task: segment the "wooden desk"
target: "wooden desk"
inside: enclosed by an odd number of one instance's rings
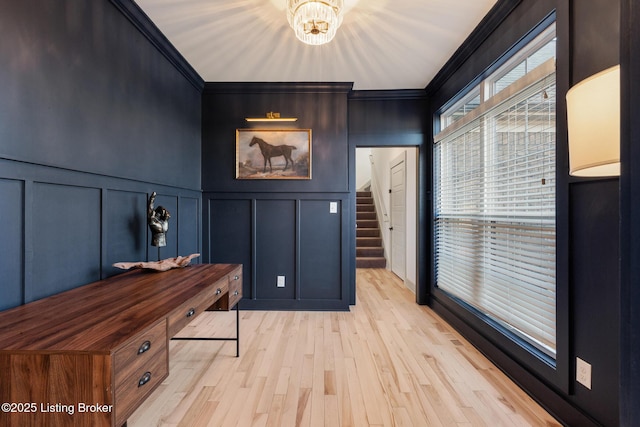
[[[152,272],[135,270],[8,310],[0,312],[0,405],[0,426],[72,426],[76,427],[121,426],[134,411],[168,375],[169,363],[168,340],[205,310],[229,310],[242,298],[242,266],[234,264],[201,264],[163,272]]]

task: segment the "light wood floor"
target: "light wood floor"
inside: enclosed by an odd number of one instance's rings
[[[235,342],[172,341],[170,345],[170,375],[129,420],[128,427],[169,426],[272,426],[276,427],[305,426],[555,426],[559,424],[431,310],[416,304],[414,295],[392,274],[385,270],[357,269],[357,304],[348,312],[241,311],[241,355],[235,358]],[[186,336],[226,335],[235,329],[235,312],[203,313],[181,333]]]

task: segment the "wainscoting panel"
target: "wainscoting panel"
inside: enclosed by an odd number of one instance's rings
[[[112,266],[113,263],[146,260],[147,218],[146,214],[147,204],[147,194],[143,192],[108,190],[106,198],[106,224],[105,237],[108,242],[106,250],[106,259],[103,269],[107,277],[123,271]]]
[[[100,240],[101,226],[101,189],[58,185],[45,183],[34,183],[33,187],[32,234],[33,264],[32,286],[24,296],[27,302],[48,296],[100,279],[101,251]]]
[[[200,240],[201,236],[200,217],[200,198],[190,197],[180,197],[178,201],[178,214],[177,225],[180,238],[178,241],[178,255],[183,256],[200,252]],[[201,262],[201,258],[195,260]]]
[[[204,246],[203,262],[230,262],[243,264],[244,286],[244,296],[240,307],[244,309],[272,310],[348,310],[349,304],[348,270],[349,266],[348,253],[340,249],[348,245],[349,231],[345,226],[349,221],[348,193],[204,193]],[[278,276],[284,276],[284,287],[278,287]]]
[[[210,199],[205,205],[207,210],[205,214],[205,231],[208,242],[204,247],[203,262],[220,263],[243,263],[243,302],[248,300],[255,299],[255,292],[252,283],[253,269],[251,248],[252,236],[252,200],[216,199]]]
[[[332,299],[336,300],[342,298],[342,287],[337,285],[341,283],[341,251],[335,249],[341,247],[341,200],[301,200],[300,205],[300,228],[301,232],[300,241],[300,298],[305,299]],[[331,203],[335,204],[335,212],[332,208]]]
[[[257,299],[296,299],[295,287],[296,283],[296,255],[295,251],[296,233],[296,204],[294,200],[257,200],[256,205],[256,279]],[[284,276],[285,283],[284,287],[276,287],[277,276]]]
[[[24,182],[20,180],[0,179],[0,233],[3,242],[0,246],[0,268],[2,285],[0,285],[0,310],[12,307],[21,304],[23,300],[23,259],[24,243],[23,239],[24,227]]]

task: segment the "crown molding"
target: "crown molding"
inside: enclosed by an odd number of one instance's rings
[[[491,9],[462,44],[434,77],[425,89],[428,94],[433,94],[460,68],[493,32],[510,14],[523,0],[499,0]]]
[[[400,90],[356,90],[351,92],[349,96],[349,100],[363,101],[390,100],[422,99],[426,99],[426,91],[423,89],[402,89]]]
[[[156,49],[167,58],[167,59],[197,90],[202,91],[204,84],[204,80],[178,51],[151,20],[141,8],[133,0],[110,0],[113,5],[147,38]]]
[[[206,82],[204,85],[204,92],[227,93],[343,93],[347,94],[352,92],[353,82]]]

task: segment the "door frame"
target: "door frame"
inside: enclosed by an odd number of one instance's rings
[[[427,242],[428,225],[427,221],[431,218],[430,203],[431,192],[429,187],[431,180],[431,168],[429,162],[431,152],[424,145],[422,134],[415,134],[386,136],[368,135],[351,135],[349,139],[349,163],[350,223],[347,229],[349,236],[349,259],[350,263],[349,272],[350,277],[349,304],[354,306],[356,302],[356,199],[355,167],[356,148],[368,148],[393,147],[414,148],[416,152],[416,181],[415,185],[416,199],[415,231],[416,237],[415,272],[416,276],[415,291],[415,299],[417,304],[424,305],[428,304],[430,292],[429,283],[432,247]]]

